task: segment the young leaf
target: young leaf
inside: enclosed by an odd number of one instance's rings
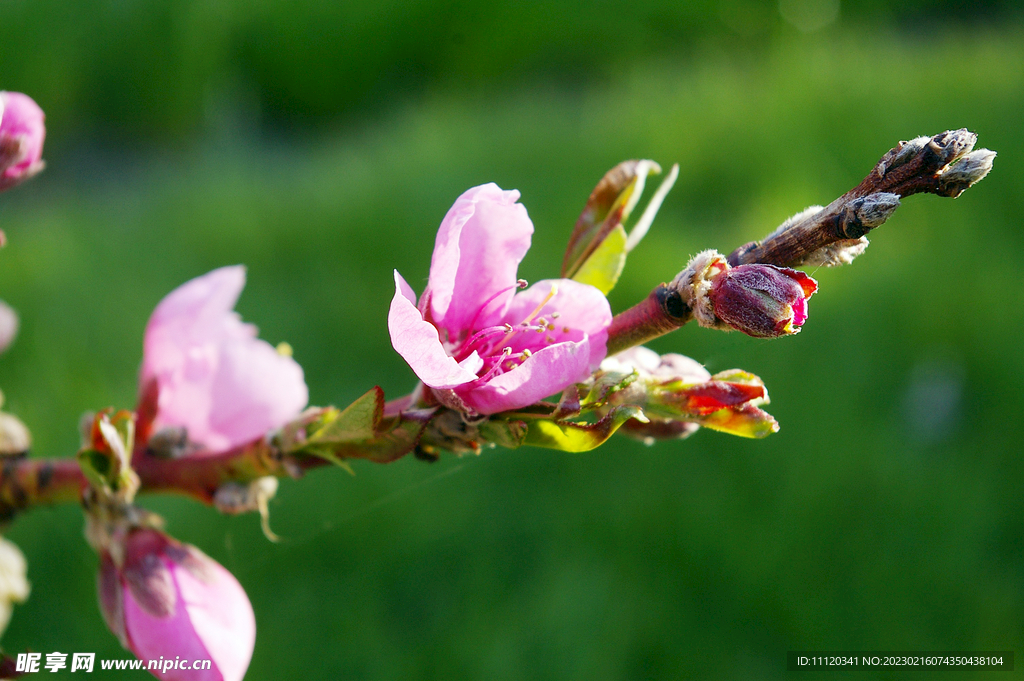
[[[605,417],[594,423],[570,422],[555,422],[548,420],[535,420],[527,423],[528,429],[523,440],[525,444],[571,452],[582,452],[591,450],[603,444],[623,423],[632,418],[646,423],[647,419],[639,408],[631,406],[622,406],[614,409]]]

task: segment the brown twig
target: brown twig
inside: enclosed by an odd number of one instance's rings
[[[161,492],[182,494],[208,504],[213,502],[216,491],[226,482],[247,483],[265,476],[284,477],[299,477],[304,470],[328,465],[328,461],[313,456],[287,457],[261,439],[212,456],[173,458],[157,456],[145,451],[133,456],[132,466],[140,478],[140,493]],[[19,457],[4,459],[0,473],[0,522],[8,522],[19,512],[35,506],[77,502],[89,484],[76,458],[34,458]]]
[[[861,238],[872,229],[884,223],[898,206],[901,198],[918,193],[929,193],[954,198],[989,173],[996,153],[986,149],[972,150],[977,136],[964,128],[900,143],[884,155],[861,183],[820,210],[809,209],[787,221],[761,241],[749,243],[734,250],[727,258],[731,265],[762,263],[780,266],[795,266],[808,262],[830,262],[836,250],[861,244]],[[608,354],[613,354],[653,339],[679,328],[692,319],[692,312],[673,283],[658,285],[646,299],[615,317],[609,329]]]

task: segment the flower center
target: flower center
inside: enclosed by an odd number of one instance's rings
[[[484,361],[478,373],[479,381],[486,381],[494,376],[516,368],[536,351],[559,341],[557,334],[569,334],[573,330],[568,327],[558,328],[553,322],[561,316],[557,311],[550,311],[546,317],[540,316],[541,312],[559,292],[557,286],[552,285],[551,289],[535,308],[520,321],[514,325],[508,322],[475,331],[450,351],[452,357],[461,363],[475,352]],[[481,308],[474,320],[478,319],[482,311],[492,301],[493,296]]]

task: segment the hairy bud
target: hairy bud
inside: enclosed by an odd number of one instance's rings
[[[987,149],[980,149],[966,154],[948,165],[941,173],[939,177],[939,187],[943,194],[955,197],[971,186],[985,177],[992,168],[997,153]]]
[[[709,296],[716,316],[730,327],[751,336],[769,338],[798,333],[807,316],[807,300],[818,288],[814,279],[800,271],[761,264],[740,265],[720,273],[714,278]]]
[[[693,311],[695,318],[701,326],[726,330],[731,329],[739,330],[751,336],[770,338],[797,333],[807,317],[806,301],[817,290],[817,282],[801,271],[764,264],[749,264],[731,267],[723,256],[713,249],[697,254],[670,285]]]

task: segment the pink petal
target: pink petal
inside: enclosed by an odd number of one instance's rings
[[[692,358],[675,353],[669,353],[661,356],[661,365],[653,372],[654,376],[670,379],[677,379],[687,383],[701,383],[710,380],[711,376],[704,366]]]
[[[257,338],[255,327],[241,322],[233,307],[245,283],[245,269],[239,266],[218,269],[184,284],[170,294],[157,306],[147,325],[140,385],[154,379],[158,387],[157,412],[153,427],[184,426],[191,441],[204,446],[207,453],[216,453],[257,438],[282,425],[303,409],[309,398],[301,367],[292,358],[280,355],[270,344]]]
[[[797,299],[792,304],[793,318],[792,323],[794,327],[801,327],[807,318],[807,306],[806,299]]]
[[[642,377],[647,376],[668,380],[680,380],[685,383],[697,384],[709,381],[711,376],[704,366],[691,358],[675,353],[661,355],[643,346],[637,346],[607,358],[601,365],[601,369],[608,371],[628,372],[636,369]]]
[[[244,590],[232,574],[211,558],[205,568],[211,578],[206,582],[198,580],[190,571],[180,568],[174,571],[180,595],[195,633],[210,653],[214,664],[220,671],[225,681],[242,680],[251,659],[256,635],[256,624],[252,609]]]
[[[503,191],[496,184],[490,183],[469,189],[458,198],[443,220],[437,236],[431,263],[428,288],[432,319],[439,327],[449,331],[453,342],[471,330],[490,326],[500,319],[515,292],[518,265],[529,249],[533,227],[525,208],[517,202],[519,191]]]
[[[209,670],[171,670],[157,675],[160,679],[197,681],[241,681],[250,662],[255,640],[255,620],[251,606],[243,589],[228,571],[211,559],[204,566],[208,581],[200,581],[191,573],[162,554],[157,554],[173,575],[176,592],[174,612],[170,617],[157,617],[150,614],[135,601],[130,589],[123,589],[125,626],[131,649],[144,662],[160,659],[211,660],[213,664]]]
[[[558,292],[532,317],[533,323],[542,318],[556,328],[547,334],[535,333],[517,334],[514,340],[526,344],[521,347],[513,346],[518,352],[524,347],[535,352],[541,347],[548,344],[548,337],[557,341],[578,341],[585,337],[589,337],[590,359],[590,370],[596,370],[606,354],[607,328],[612,318],[608,301],[600,291],[592,286],[566,279],[539,281],[527,290],[516,295],[509,307],[503,321],[516,326],[528,318],[544,301],[554,286]]]
[[[244,341],[235,341],[221,346],[219,369],[210,385],[212,408],[208,417],[211,431],[223,437],[230,447],[250,441],[287,422],[304,408],[308,402],[308,391],[301,366],[290,358],[283,356],[267,342],[257,339],[251,339]]]
[[[446,353],[435,327],[423,319],[415,304],[415,294],[399,273],[395,271],[396,292],[392,301],[388,317],[388,326],[393,347],[406,361],[424,384],[434,388],[444,389],[456,387],[477,379],[476,373],[462,366]]]
[[[590,373],[590,359],[592,355],[589,341],[585,339],[578,342],[564,342],[546,347],[535,353],[516,368],[498,376],[483,384],[469,389],[456,391],[466,404],[480,414],[490,414],[528,406],[560,391],[572,384],[586,378]]]

